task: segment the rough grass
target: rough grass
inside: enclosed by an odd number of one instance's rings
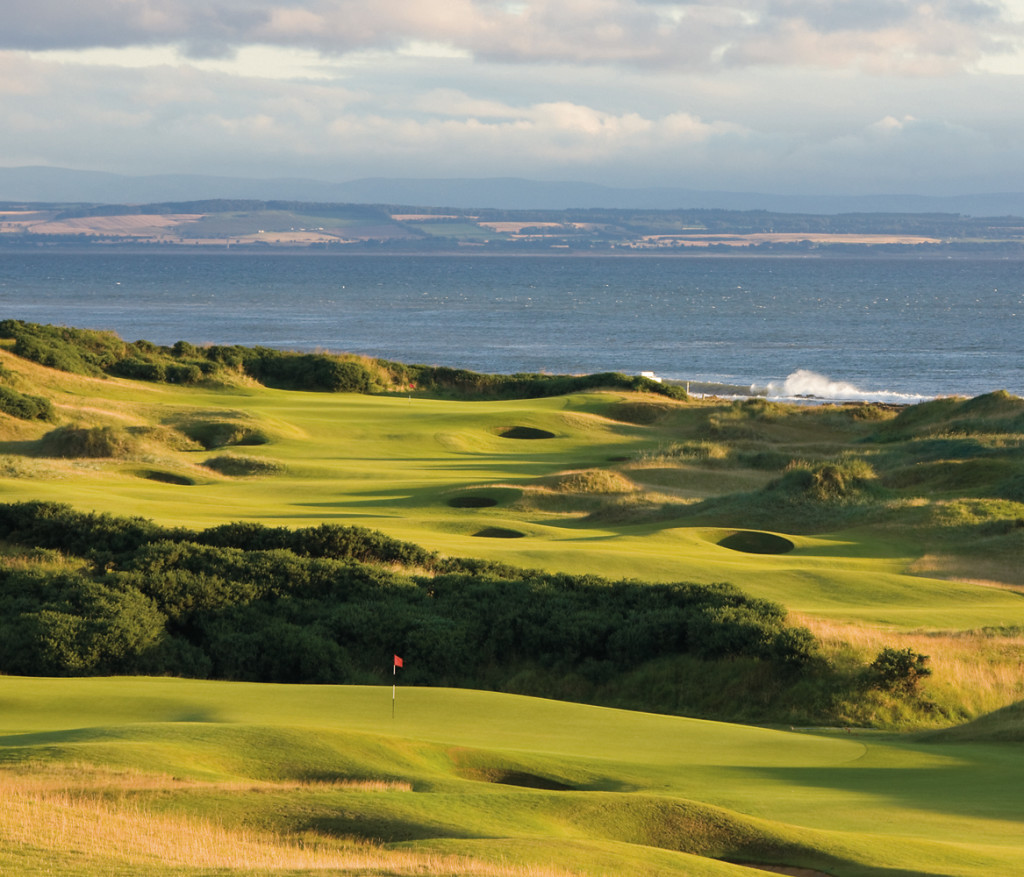
[[[222,825],[211,819],[157,812],[134,793],[172,795],[183,787],[171,778],[139,776],[129,779],[88,769],[70,771],[59,780],[51,775],[18,774],[0,770],[0,794],[5,802],[0,821],[0,845],[28,850],[32,868],[42,869],[59,862],[61,870],[78,867],[87,873],[104,867],[222,869],[234,872],[333,871],[371,875],[461,874],[491,877],[554,877],[568,873],[556,868],[506,866],[460,857],[384,849],[370,842],[342,841],[312,832],[286,836],[256,829]],[[225,790],[258,794],[280,786],[239,783]],[[375,786],[353,783],[341,788],[361,791],[376,790]],[[209,790],[224,791],[226,784],[210,784]]]
[[[920,700],[911,706],[876,699],[869,705],[851,703],[842,708],[850,720],[860,724],[877,724],[882,717],[877,711],[888,708],[891,713],[883,720],[892,726],[934,723],[944,725],[961,722],[1002,709],[1024,699],[1024,677],[1020,674],[1024,661],[1024,628],[1016,627],[960,631],[895,631],[835,622],[797,614],[791,620],[810,629],[831,661],[839,667],[862,667],[886,647],[909,648],[928,657],[932,676],[923,683]],[[876,710],[874,718],[866,710]]]

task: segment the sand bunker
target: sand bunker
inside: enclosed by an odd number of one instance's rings
[[[775,534],[758,531],[737,531],[721,539],[717,544],[731,550],[755,554],[783,554],[794,550],[795,546],[790,540]]]
[[[551,439],[556,437],[554,433],[546,430],[525,426],[513,426],[503,430],[498,434],[503,438],[527,440]]]
[[[510,539],[523,537],[527,534],[516,530],[497,527],[487,527],[473,534],[476,537]]]
[[[138,473],[140,477],[153,481],[175,485],[190,486],[195,484],[195,481],[189,477],[159,470],[145,470]]]
[[[516,786],[526,788],[550,791],[570,791],[575,788],[548,777],[545,777],[521,771],[502,769],[479,769],[472,772],[477,780],[491,783]]]
[[[466,495],[448,498],[447,504],[451,507],[456,508],[486,508],[498,505],[498,500],[492,497],[477,495]]]

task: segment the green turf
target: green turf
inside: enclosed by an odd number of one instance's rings
[[[62,416],[71,422],[122,423],[143,443],[131,460],[46,461],[21,438],[0,444],[0,475],[3,500],[42,499],[195,527],[245,519],[293,527],[325,522],[362,524],[447,554],[477,556],[546,569],[653,580],[729,581],[753,595],[781,602],[794,611],[840,620],[897,628],[966,629],[1024,624],[1024,603],[1014,593],[907,573],[923,554],[951,545],[967,553],[990,518],[1011,524],[1024,505],[1010,501],[945,499],[911,492],[905,500],[870,505],[868,519],[846,500],[819,509],[803,501],[766,507],[756,490],[775,474],[744,468],[743,455],[810,456],[843,440],[850,447],[871,428],[839,413],[815,416],[771,406],[755,416],[745,410],[638,402],[619,392],[519,401],[456,401],[404,396],[365,396],[277,391],[255,386],[211,391],[125,381],[74,379],[32,367],[34,389],[47,379]],[[753,528],[786,535],[796,546],[782,555],[743,553],[717,543],[761,507]],[[688,436],[709,432],[741,437],[719,445],[726,459],[692,467],[674,455]],[[688,520],[693,501],[737,488],[755,493],[728,493],[716,527],[698,526],[710,513]],[[226,446],[183,451],[157,439],[179,429],[204,439],[229,435]],[[502,498],[490,508],[453,508],[452,497],[481,490]],[[1012,567],[1014,534],[990,537],[986,553]],[[1012,450],[983,467],[998,481],[1016,467]],[[548,431],[554,438],[533,441],[502,436],[511,427]],[[567,491],[585,469],[588,484],[614,483],[614,493],[601,497],[592,486]],[[620,484],[639,483],[657,458],[655,482],[625,495]],[[835,526],[800,536],[800,523],[817,516]],[[504,531],[522,533],[516,540],[477,535]],[[752,434],[760,436],[754,450],[744,451]],[[22,361],[7,356],[12,368],[26,368]],[[612,469],[617,482],[599,472]],[[892,456],[897,446],[881,445]]]
[[[681,405],[615,392],[513,402],[287,392],[253,386],[198,389],[61,375],[0,353],[14,388],[52,399],[61,425],[110,426],[133,438],[123,457],[63,460],[44,456],[41,436],[56,425],[0,419],[0,501],[40,499],[196,528],[244,520],[297,527],[326,522],[361,524],[451,555],[487,557],[523,566],[658,581],[724,581],[808,615],[885,630],[959,630],[1024,628],[1024,603],[1014,591],[911,573],[931,563],[938,574],[1021,585],[1021,444],[1017,401],[992,397],[968,404],[952,400],[907,412],[805,412],[773,406]],[[721,860],[784,864],[865,877],[1013,874],[1019,867],[1024,756],[1005,742],[1021,740],[1019,705],[926,740],[834,731],[791,733],[467,691],[401,688],[393,720],[390,689],[229,684],[162,679],[0,679],[0,765],[92,764],[196,779],[187,793],[143,795],[147,806],[284,831],[317,831],[509,862],[558,864],[596,874],[743,874]],[[121,865],[16,849],[0,841],[0,869],[6,873],[134,873]],[[319,787],[320,780],[369,777],[409,781],[414,791],[377,794]],[[309,780],[309,788],[248,794],[225,792],[216,782]],[[728,537],[748,529],[776,534],[793,544],[781,554],[736,549],[777,543],[762,536]],[[791,459],[804,461],[811,498],[799,476],[768,489]],[[451,502],[467,495],[495,500],[491,505]],[[522,532],[515,540],[474,534]],[[235,457],[237,466],[207,462]]]
[[[394,719],[390,687],[287,686],[131,678],[56,680],[0,677],[0,761],[7,769],[22,763],[108,766],[199,780],[181,792],[142,795],[148,806],[160,811],[215,815],[224,822],[290,832],[310,829],[330,835],[373,837],[393,845],[570,866],[587,873],[733,874],[710,859],[816,868],[837,876],[1014,874],[1024,850],[1017,820],[1024,797],[1024,756],[1017,747],[982,743],[913,742],[879,734],[811,733],[750,728],[480,692],[399,688]],[[339,790],[314,784],[340,778],[406,780],[413,790],[378,793]],[[216,782],[307,780],[315,785],[257,794],[224,791]],[[0,863],[11,860],[12,850],[0,848]]]

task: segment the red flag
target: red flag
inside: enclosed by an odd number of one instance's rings
[[[403,661],[401,657],[394,655],[394,667],[403,667]]]

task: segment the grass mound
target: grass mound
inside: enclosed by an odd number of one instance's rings
[[[222,874],[339,872],[372,875],[455,874],[485,877],[557,877],[591,875],[724,877],[742,872],[731,862],[773,866],[784,874],[985,876],[1018,872],[1022,846],[1017,818],[1024,764],[1019,747],[898,740],[887,736],[791,732],[689,720],[484,692],[431,688],[399,688],[397,716],[391,715],[391,686],[255,686],[165,678],[29,679],[0,676],[3,710],[0,782],[0,868],[4,873],[119,874],[168,875],[186,869]]]
[[[637,487],[626,477],[618,472],[601,469],[589,469],[580,471],[561,474],[552,480],[552,488],[558,492],[582,494],[617,494],[633,492]]]
[[[198,443],[207,451],[232,446],[259,446],[270,442],[269,436],[263,431],[247,424],[225,420],[213,420],[187,423],[182,425],[181,430],[188,438]]]
[[[109,426],[90,427],[64,426],[47,433],[40,441],[40,450],[43,456],[69,459],[86,458],[104,458],[129,459],[138,452],[138,442],[127,430]]]
[[[974,743],[984,742],[1017,743],[1024,742],[1024,701],[1020,701],[962,725],[929,733],[921,738],[927,741],[939,743],[943,742]]]
[[[1002,459],[976,458],[961,460],[945,460],[919,463],[894,470],[886,474],[883,480],[884,486],[903,489],[911,488],[945,492],[975,491],[981,486],[998,484],[1012,479],[1015,467],[1010,461]]]
[[[223,455],[208,459],[202,464],[207,468],[226,476],[237,477],[259,476],[276,474],[283,471],[284,467],[275,461],[240,455]]]
[[[756,492],[730,494],[712,498],[686,508],[686,518],[730,527],[741,523],[745,528],[801,533],[825,532],[837,527],[858,525],[881,513],[887,496],[869,463],[856,458],[844,458],[835,461],[815,464],[796,463],[779,478]]]
[[[725,537],[718,542],[720,546],[736,551],[755,554],[784,554],[794,550],[795,546],[792,541],[776,534],[758,531],[738,531]]]
[[[670,405],[641,401],[623,401],[612,405],[603,413],[611,419],[621,422],[639,425],[650,425],[659,421],[673,409]]]
[[[1024,400],[1005,391],[997,391],[967,400],[954,398],[939,399],[908,407],[875,433],[874,440],[885,442],[915,437],[984,435],[1000,432],[1024,432]]]

